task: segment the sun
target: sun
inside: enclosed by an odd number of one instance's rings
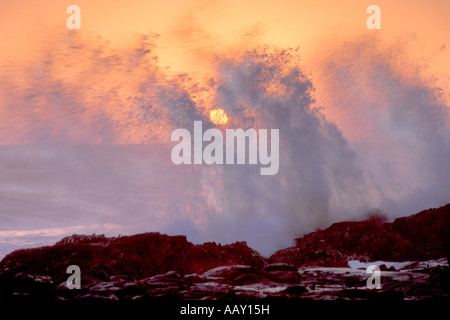
[[[228,117],[224,110],[222,109],[215,109],[210,112],[210,120],[216,125],[223,125],[227,123],[228,121]]]

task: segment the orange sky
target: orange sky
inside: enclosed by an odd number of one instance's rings
[[[418,78],[434,78],[435,85],[444,89],[444,96],[449,100],[450,47],[450,2],[445,0],[417,1],[381,1],[330,0],[308,1],[293,0],[269,1],[254,0],[206,1],[90,0],[65,1],[59,0],[42,0],[36,1],[18,0],[0,2],[0,68],[12,71],[19,80],[28,70],[24,63],[40,59],[48,44],[66,33],[67,5],[74,4],[81,6],[81,31],[68,31],[86,36],[99,36],[110,41],[111,48],[127,48],[134,41],[136,34],[147,34],[151,32],[158,34],[156,53],[161,66],[168,66],[174,73],[187,72],[193,78],[215,73],[215,55],[230,55],[234,51],[252,47],[256,43],[266,43],[282,47],[298,47],[307,71],[312,73],[316,90],[315,97],[320,105],[329,106],[323,110],[331,122],[340,122],[339,115],[330,108],[333,103],[327,97],[329,89],[325,85],[320,69],[329,52],[340,48],[346,40],[356,36],[360,39],[376,39],[383,47],[412,35],[419,41],[409,43],[406,49],[409,57],[400,57],[423,62],[426,66],[421,74],[413,74]],[[366,25],[366,8],[373,3],[381,7],[382,30],[367,30]],[[399,73],[412,72],[403,68],[403,60],[399,60],[392,68],[403,69]],[[77,58],[71,57],[72,70],[76,70]],[[349,139],[356,133],[348,133]]]
[[[313,1],[286,0],[276,1],[253,0],[241,1],[187,1],[175,0],[159,1],[137,0],[80,0],[76,1],[48,0],[31,1],[25,0],[0,2],[0,37],[2,45],[2,55],[18,58],[27,58],[47,40],[56,33],[65,31],[66,9],[69,4],[76,4],[80,6],[82,15],[82,32],[98,34],[118,44],[137,33],[147,33],[151,31],[162,35],[159,43],[162,54],[160,58],[165,64],[187,69],[189,65],[176,64],[175,60],[188,53],[191,46],[205,50],[220,50],[232,45],[245,34],[258,34],[260,40],[282,46],[300,46],[307,54],[311,45],[325,37],[331,38],[363,33],[370,34],[365,25],[367,15],[365,11],[368,5],[375,4],[380,5],[382,16],[382,30],[384,38],[401,35],[407,32],[414,32],[428,40],[431,45],[441,45],[450,41],[450,22],[448,18],[450,11],[450,2],[443,0],[419,1],[389,1],[385,0],[369,1],[342,0],[338,1],[325,0]]]

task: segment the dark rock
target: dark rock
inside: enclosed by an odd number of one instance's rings
[[[0,297],[1,301],[32,299],[39,300],[72,299],[95,300],[141,300],[166,298],[177,299],[260,299],[268,297],[307,298],[319,299],[324,298],[379,300],[426,299],[450,297],[450,269],[447,265],[431,268],[428,263],[410,263],[405,270],[398,272],[392,267],[380,266],[381,271],[391,271],[382,278],[381,289],[367,290],[365,281],[366,275],[348,268],[348,260],[373,261],[377,260],[396,261],[408,261],[444,258],[449,254],[450,204],[442,208],[426,210],[410,217],[396,219],[392,224],[373,216],[365,221],[340,222],[297,239],[297,245],[277,252],[268,259],[264,259],[244,242],[222,245],[211,242],[195,245],[187,241],[186,236],[169,236],[156,233],[149,233],[126,237],[108,238],[102,235],[85,236],[75,235],[65,238],[53,246],[15,251],[0,261]],[[68,276],[66,268],[73,263],[81,268],[81,290],[68,290],[66,283]],[[324,266],[343,267],[347,269],[332,269],[305,268],[298,271],[299,266]]]
[[[361,285],[361,280],[357,277],[346,277],[345,280],[345,286],[351,288],[355,288],[355,289]]]
[[[440,285],[445,291],[450,292],[450,268],[448,267],[441,268],[440,266],[433,268],[430,272],[430,276],[429,281],[432,283],[436,283]]]
[[[119,298],[115,295],[112,293],[103,294],[93,293],[89,293],[85,294],[81,294],[75,298],[85,300],[91,301],[90,300],[94,301],[103,300],[119,300]]]
[[[392,223],[386,222],[382,219],[370,218],[363,221],[341,222],[336,223],[324,230],[319,230],[296,239],[296,246],[278,251],[270,257],[269,263],[277,263],[282,262],[302,266],[313,266],[346,267],[349,260],[372,261],[380,260],[391,261],[422,261],[447,257],[450,250],[450,203],[443,207],[435,209],[429,209],[408,217],[398,218]]]
[[[269,279],[275,282],[282,283],[299,283],[300,281],[300,276],[298,272],[296,270],[295,272],[291,271],[272,271],[270,272],[265,272],[264,275]]]
[[[265,271],[297,271],[298,269],[295,265],[284,263],[273,263],[267,265],[262,269]]]
[[[390,266],[392,267],[389,267],[387,271],[396,271],[396,268],[394,266]]]
[[[106,238],[102,236],[83,236],[75,235],[64,239],[54,246],[20,250],[11,253],[0,262],[0,271],[6,271],[16,274],[21,272],[45,276],[49,276],[55,280],[67,279],[66,268],[72,264],[80,266],[82,276],[89,276],[102,281],[107,281],[112,277],[118,275],[125,275],[134,279],[142,279],[174,270],[180,274],[202,273],[215,267],[221,266],[241,264],[257,267],[263,267],[265,260],[256,251],[248,247],[244,241],[224,246],[213,243],[206,243],[202,245],[194,245],[186,240],[186,236],[169,236],[156,233],[147,233],[133,236],[113,238]]]
[[[172,271],[174,270],[166,272],[166,273],[154,276],[149,279],[147,279],[151,282],[159,282],[176,281],[180,280],[181,276],[175,271]]]
[[[299,285],[294,285],[287,287],[284,291],[283,289],[283,293],[290,295],[299,296],[297,295],[302,295],[308,292],[308,290],[306,287]]]
[[[226,278],[230,279],[235,278],[243,274],[251,272],[254,270],[252,267],[243,265],[234,265],[232,266],[225,266],[219,267],[209,270],[202,275],[203,277],[210,278]]]
[[[208,280],[197,274],[190,274],[188,275],[184,275],[184,282],[189,284],[203,282]]]
[[[262,275],[253,273],[245,273],[238,276],[234,279],[237,284],[240,285],[244,285],[258,283],[266,283],[270,282],[270,280]]]
[[[62,246],[70,244],[83,244],[102,245],[107,244],[110,240],[104,236],[106,235],[94,235],[96,234],[90,235],[82,235],[72,234],[74,235],[70,236],[64,238],[55,244],[55,246]]]
[[[404,296],[402,292],[391,290],[380,291],[374,290],[361,290],[343,290],[336,293],[336,296],[344,297],[352,300],[359,299],[369,300],[386,301],[399,301],[404,300]]]
[[[382,271],[388,271],[388,269],[386,265],[384,264],[382,264],[378,266],[381,272]]]
[[[412,283],[404,290],[404,294],[408,296],[412,296],[416,298],[417,299],[424,299],[432,297],[439,297],[443,296],[439,286],[438,284],[430,283]]]
[[[436,209],[429,209],[408,217],[397,218],[392,225],[393,230],[405,240],[413,244],[414,250],[404,252],[405,259],[418,260],[426,260],[445,257],[450,244],[450,204]]]

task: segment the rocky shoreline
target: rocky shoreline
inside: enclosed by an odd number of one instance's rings
[[[76,235],[64,238],[53,246],[14,251],[0,262],[0,298],[10,300],[34,299],[57,300],[118,300],[177,299],[197,300],[258,299],[270,298],[324,300],[386,300],[390,301],[436,299],[448,299],[450,295],[450,272],[448,263],[450,220],[450,204],[440,208],[427,210],[411,216],[397,219],[390,224],[379,217],[372,217],[364,221],[340,222],[297,239],[297,245],[277,252],[269,258],[265,258],[242,242],[226,245],[211,243],[195,245],[187,241],[186,236],[171,236],[154,233],[112,238],[95,235],[90,236]],[[349,268],[350,260],[358,260],[365,263],[378,260],[406,262],[400,267],[388,267],[381,265],[381,289],[368,289],[366,283],[368,276],[365,269]],[[78,265],[81,270],[81,289],[68,290],[66,283],[68,276],[65,269],[70,265]]]

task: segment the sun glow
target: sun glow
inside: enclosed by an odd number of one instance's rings
[[[215,109],[210,112],[210,120],[216,125],[223,125],[227,123],[228,121],[228,117],[224,110],[222,109]]]

